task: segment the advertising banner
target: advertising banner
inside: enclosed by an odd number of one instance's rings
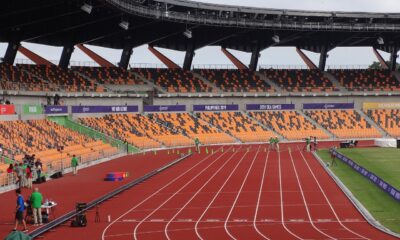
[[[364,102],[363,105],[363,109],[400,109],[400,102]]]
[[[295,109],[295,104],[246,104],[246,110],[290,110]]]
[[[0,105],[0,115],[11,115],[15,114],[15,106],[13,105]]]
[[[137,105],[131,105],[127,106],[123,105],[124,106],[72,106],[72,113],[121,113],[134,112],[138,112],[138,108],[139,109]]]
[[[66,106],[60,106],[50,105],[45,107],[45,114],[64,114],[64,115],[68,114],[68,107]]]
[[[354,103],[312,103],[308,104],[307,103],[303,104],[303,109],[353,109],[354,107]]]
[[[400,190],[399,190],[392,186],[388,183],[375,174],[371,172],[363,167],[359,165],[349,158],[340,153],[335,150],[329,150],[340,160],[348,165],[360,174],[375,184],[375,185],[383,190],[396,200],[400,202]]]
[[[239,109],[239,105],[235,104],[228,104],[226,105],[222,104],[215,104],[211,105],[193,105],[193,111],[238,111]]]
[[[42,114],[43,112],[43,107],[40,105],[23,105],[23,114],[28,114],[32,115],[37,114]]]
[[[147,106],[144,106],[143,112],[179,112],[186,111],[186,105],[151,105]]]

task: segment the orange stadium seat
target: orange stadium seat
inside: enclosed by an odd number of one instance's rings
[[[394,137],[400,137],[400,109],[370,109],[366,111],[366,113],[371,119],[381,127],[389,134]]]

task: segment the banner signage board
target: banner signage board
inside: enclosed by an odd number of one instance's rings
[[[11,115],[15,114],[15,107],[16,106],[7,104],[5,105],[0,105],[0,115]]]
[[[150,105],[148,106],[144,106],[143,109],[144,112],[181,112],[186,111],[186,105]]]
[[[363,109],[400,109],[400,102],[364,102],[363,105]]]
[[[246,110],[291,110],[295,109],[295,104],[246,104]]]
[[[125,105],[121,106],[72,106],[72,113],[123,113],[134,112],[138,112],[138,108],[139,109],[137,105],[132,105],[126,106],[128,105]]]
[[[43,107],[40,105],[23,105],[23,114],[35,115],[36,114],[42,114],[43,112]]]
[[[230,104],[226,105],[222,104],[215,104],[211,105],[193,105],[193,111],[238,111],[239,109],[239,105],[235,104]]]
[[[310,104],[307,103],[303,104],[303,109],[353,109],[354,107],[354,103],[308,103]]]
[[[61,114],[65,115],[68,114],[68,107],[66,106],[60,106],[50,105],[45,107],[45,114]]]
[[[393,198],[398,201],[400,202],[400,190],[399,190],[392,186],[388,183],[375,174],[371,172],[363,167],[359,165],[349,158],[342,154],[336,151],[331,149],[330,151],[340,160],[351,167],[352,168],[360,174],[369,180],[388,194]]]

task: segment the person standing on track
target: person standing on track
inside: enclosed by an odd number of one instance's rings
[[[16,190],[17,198],[17,202],[15,218],[15,226],[13,230],[13,231],[17,231],[17,230],[19,223],[22,223],[24,227],[23,232],[28,232],[26,224],[24,217],[25,206],[25,202],[23,197],[21,193],[21,189],[19,188],[17,189]]]
[[[78,171],[77,166],[78,168],[78,160],[76,156],[74,154],[71,160],[71,166],[73,170],[73,175],[77,175]]]
[[[276,151],[279,152],[280,151],[279,144],[279,139],[276,135],[275,138],[276,139],[274,139]]]
[[[197,153],[198,151],[199,153],[199,148],[200,142],[198,138],[196,137],[194,140],[195,145]]]
[[[31,194],[30,201],[33,213],[34,221],[34,226],[41,225],[42,225],[42,219],[41,208],[43,200],[43,197],[38,188],[35,188],[33,193]]]
[[[310,152],[311,150],[311,137],[307,137],[306,140],[306,146],[307,152]]]
[[[313,141],[313,150],[316,151],[317,151],[317,138],[318,137],[314,136]]]
[[[269,150],[273,150],[271,151],[275,150],[275,139],[272,137],[270,137],[269,142]]]

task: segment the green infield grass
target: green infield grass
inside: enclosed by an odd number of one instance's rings
[[[333,172],[346,186],[353,194],[364,206],[381,224],[395,232],[400,233],[400,203],[395,200],[390,196],[367,179],[348,166],[337,159],[337,166],[331,166],[330,168]],[[354,149],[339,149],[339,151],[357,163],[375,174],[400,190],[400,149],[390,148],[356,148]],[[329,151],[325,148],[317,152],[321,159],[327,163],[331,162]]]

